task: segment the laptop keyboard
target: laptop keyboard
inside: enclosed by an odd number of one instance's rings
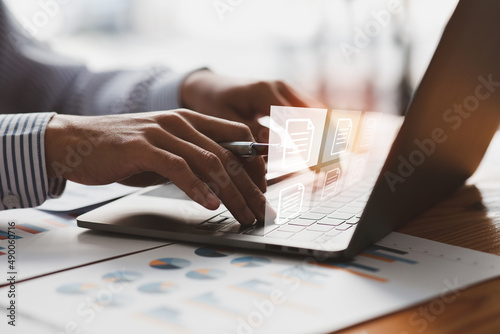
[[[354,190],[349,190],[333,198],[329,201],[322,202],[306,211],[287,218],[285,222],[281,224],[246,226],[239,224],[228,210],[198,225],[197,229],[219,232],[243,234],[278,239],[288,239],[299,241],[311,242],[316,240],[323,236],[333,237],[354,227],[360,219],[364,207],[367,201],[372,188],[373,182],[363,184],[359,183]]]

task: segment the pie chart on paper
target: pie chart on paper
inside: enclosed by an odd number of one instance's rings
[[[131,271],[117,271],[104,275],[102,279],[108,282],[121,283],[128,283],[133,282],[141,278],[142,274],[137,272]]]
[[[187,273],[186,276],[187,277],[194,279],[205,280],[211,280],[220,278],[224,276],[225,276],[225,272],[221,270],[215,269],[196,269],[198,270],[194,270]]]
[[[195,250],[195,254],[196,254],[203,257],[210,257],[212,258],[223,257],[231,255],[234,253],[233,251],[226,249],[211,248],[207,247],[202,247],[204,248],[199,248]]]
[[[100,287],[96,284],[90,283],[69,283],[71,284],[66,284],[61,286],[57,288],[57,292],[64,294],[85,294],[89,293],[98,289]]]
[[[248,256],[246,257],[241,257],[231,260],[231,264],[238,267],[244,267],[249,268],[256,267],[260,267],[267,264],[271,263],[271,260],[267,258],[262,257],[258,257]]]
[[[178,289],[178,287],[176,284],[168,282],[155,282],[151,283],[148,283],[140,286],[138,289],[141,292],[154,294],[152,293],[169,293],[174,291]]]
[[[179,269],[185,268],[191,264],[191,262],[187,260],[178,258],[161,258],[152,261],[148,264],[152,267],[156,269],[168,270]]]

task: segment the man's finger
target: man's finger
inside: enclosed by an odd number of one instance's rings
[[[186,121],[196,130],[202,133],[211,139],[216,142],[239,141],[254,141],[254,138],[250,129],[245,124],[196,113],[185,113]],[[164,127],[167,131],[171,132],[179,136],[179,137],[185,135],[184,128],[172,128],[170,124],[165,124]]]
[[[284,98],[288,100],[292,106],[297,107],[307,107],[324,108],[325,106],[321,103],[313,98],[304,94],[300,94],[290,86],[281,82],[277,82],[277,88],[281,95],[282,94]]]
[[[264,219],[264,207],[259,207],[260,199],[256,196],[245,196],[253,190],[260,193],[260,191],[244,170],[236,159],[234,159],[237,165],[228,160],[223,158],[218,150],[222,150],[222,147],[200,133],[195,132],[190,134],[185,138],[173,136],[165,132],[165,141],[156,145],[183,158],[196,174],[200,175],[207,184],[220,199],[237,220],[244,224],[252,224],[255,219]]]
[[[162,176],[170,180],[182,190],[192,199],[206,208],[212,210],[214,210],[218,208],[220,204],[219,200],[204,182],[195,175],[184,159],[170,152],[161,149],[157,147],[152,147],[146,154],[143,160],[145,170],[153,171]]]

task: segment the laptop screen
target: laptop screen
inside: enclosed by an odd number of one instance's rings
[[[303,213],[308,212],[311,208],[325,206],[325,213],[335,206],[344,206],[349,200],[362,209],[376,177],[387,154],[389,146],[394,137],[400,123],[392,117],[375,112],[365,112],[357,111],[286,107],[271,106],[269,147],[267,179],[283,178],[280,182],[271,186],[265,195],[275,212],[266,213],[266,224],[285,224],[299,217]],[[360,184],[363,179],[367,182]]]

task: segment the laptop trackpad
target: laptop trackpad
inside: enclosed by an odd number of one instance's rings
[[[176,231],[183,230],[187,227],[196,225],[226,210],[222,204],[219,209],[212,211],[207,209],[192,200],[181,190],[173,184],[168,184],[144,193],[125,197],[79,217],[79,221],[101,224],[108,224],[116,226],[123,226]],[[82,222],[82,226],[87,225]]]

